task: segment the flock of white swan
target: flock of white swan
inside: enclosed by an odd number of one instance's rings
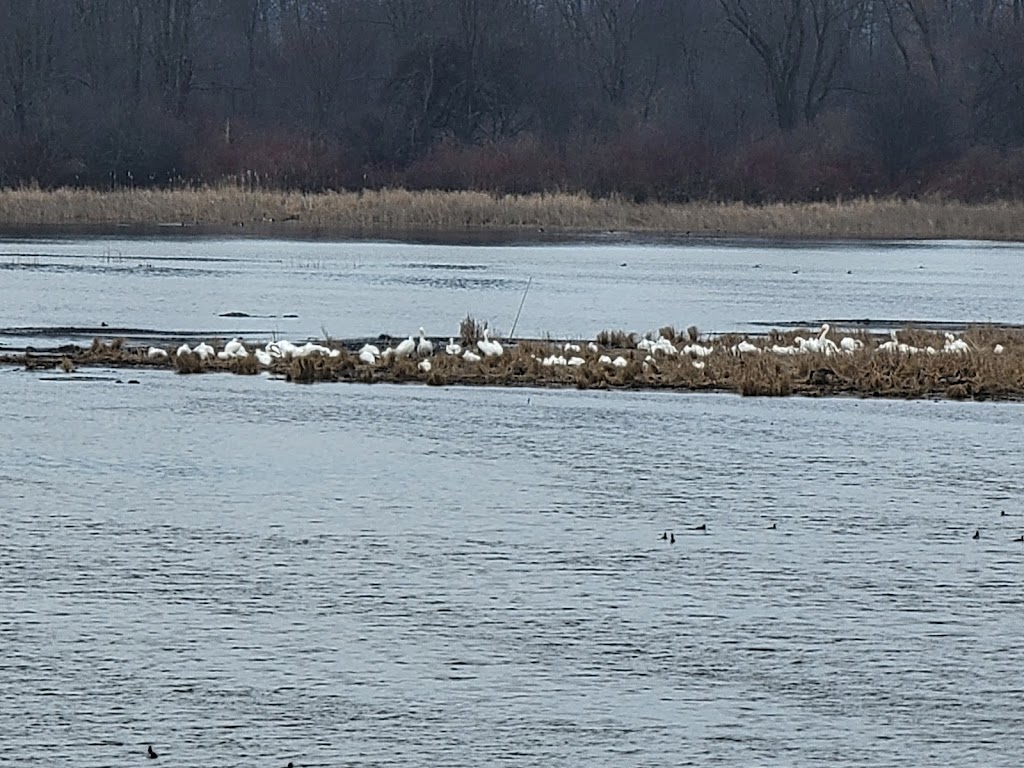
[[[787,355],[813,354],[834,355],[851,355],[866,348],[862,339],[846,336],[837,343],[828,337],[832,327],[825,322],[817,335],[806,339],[797,335],[789,345],[767,344],[759,346],[745,339],[727,348],[692,341],[680,347],[672,340],[658,333],[649,333],[636,343],[636,350],[647,353],[643,362],[652,363],[658,356],[689,358],[694,368],[704,369],[704,359],[721,350],[735,356],[764,354]],[[358,361],[373,367],[391,358],[419,358],[418,367],[423,373],[431,370],[436,345],[426,337],[425,329],[420,326],[418,340],[413,334],[395,345],[382,349],[368,342],[356,352]],[[598,364],[619,368],[629,366],[629,360],[620,354],[614,358],[604,353],[599,345],[592,341],[584,347],[571,342],[555,347],[548,356],[530,355],[543,366],[583,366],[587,361],[586,354],[597,357]],[[347,352],[311,342],[300,345],[284,340],[274,340],[252,352],[260,365],[269,368],[277,361],[316,357],[338,358]],[[894,329],[889,340],[876,347],[874,352],[893,355],[938,354],[965,354],[972,351],[971,345],[947,331],[944,344],[940,349],[930,346],[920,348],[899,341]],[[451,337],[443,348],[445,354],[471,363],[504,355],[504,348],[500,342],[490,338],[490,330],[484,330],[482,339],[476,342],[475,349],[465,348]],[[239,337],[228,341],[220,352],[205,342],[192,347],[184,343],[175,351],[175,356],[194,355],[203,360],[213,359],[226,360],[245,358],[251,354]],[[162,359],[171,357],[167,350],[151,345],[147,354],[150,359]],[[997,343],[991,351],[1001,355],[1005,348]]]

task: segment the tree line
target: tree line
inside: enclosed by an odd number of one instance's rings
[[[219,182],[313,190],[404,185],[413,188],[474,188],[514,193],[561,189],[647,200],[731,199],[756,201],[938,193],[969,200],[1024,195],[1024,0],[154,0],[0,0],[0,185],[169,186]]]

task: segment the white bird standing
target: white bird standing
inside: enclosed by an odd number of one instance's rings
[[[502,345],[498,342],[489,339],[489,330],[484,328],[484,338],[477,341],[477,347],[484,356],[488,357],[501,356],[503,353]]]
[[[394,355],[399,358],[412,356],[416,349],[416,343],[412,335],[397,345],[394,350]]]
[[[448,343],[445,348],[445,352],[449,355],[455,356],[459,356],[462,352],[461,345],[455,342],[451,336]]]
[[[434,346],[433,343],[425,338],[425,332],[423,327],[419,327],[420,338],[417,347],[417,352],[420,357],[428,357],[432,355],[434,350]]]

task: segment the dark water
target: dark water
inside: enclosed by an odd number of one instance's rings
[[[266,335],[275,331],[287,338],[322,337],[325,331],[336,338],[412,333],[422,324],[434,336],[457,334],[459,321],[469,313],[508,334],[528,282],[532,279],[516,335],[590,338],[603,329],[649,330],[671,323],[682,329],[693,323],[706,331],[754,330],[753,323],[849,318],[1024,323],[1019,287],[1024,283],[1024,244],[951,242],[842,244],[727,242],[532,244],[521,246],[466,246],[427,244],[191,238],[7,238],[0,238],[0,328],[31,326],[108,326]],[[227,311],[274,317],[245,319],[218,317]],[[6,343],[25,345],[33,340],[7,338]]]
[[[0,744],[9,765],[93,767],[142,764],[148,742],[162,754],[156,765],[247,766],[666,766],[670,765],[1019,766],[1024,760],[1024,600],[1022,594],[1024,511],[1019,475],[1021,405],[794,399],[341,385],[302,387],[260,378],[139,373],[140,384],[42,382],[36,373],[0,370]],[[674,546],[658,537],[673,529]]]

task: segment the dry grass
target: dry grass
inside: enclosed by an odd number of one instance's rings
[[[305,194],[298,192],[249,191],[228,186],[183,190],[120,190],[116,191],[12,189],[0,190],[0,225],[73,225],[156,224],[230,226],[268,225],[354,232],[447,231],[529,229],[584,231],[681,232],[703,235],[729,234],[776,237],[845,238],[921,238],[1024,239],[1024,202],[1000,202],[970,205],[943,199],[908,200],[874,199],[815,203],[750,205],[740,203],[636,204],[618,198],[596,199],[584,194],[554,193],[506,197],[471,191],[456,192],[389,190]]]
[[[468,314],[460,323],[459,330],[459,341],[462,346],[468,348],[474,348],[477,342],[483,339],[484,331],[489,329],[487,321],[478,321]]]

